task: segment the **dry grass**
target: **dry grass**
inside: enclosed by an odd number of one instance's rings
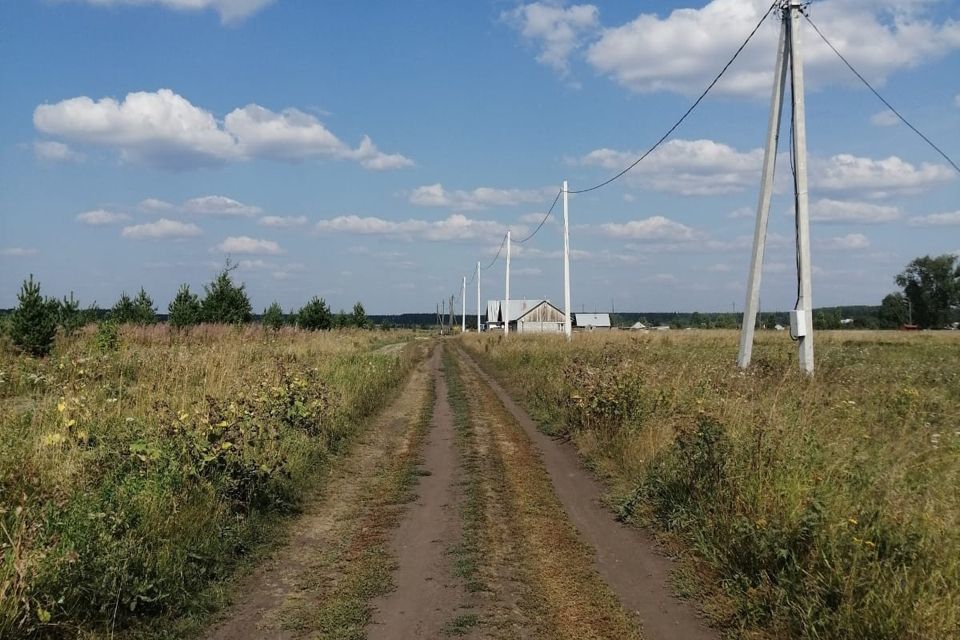
[[[381,406],[405,375],[411,360],[408,353],[373,354],[381,342],[375,333],[305,333],[287,330],[276,333],[253,327],[199,327],[185,334],[158,327],[124,328],[117,349],[101,350],[92,331],[58,345],[52,356],[42,361],[0,352],[0,636],[65,635],[118,629],[146,618],[202,611],[207,604],[196,597],[207,585],[228,576],[237,559],[245,555],[279,517],[296,511],[304,492],[314,485],[319,467],[348,443],[365,417]]]
[[[737,339],[735,332],[685,332],[641,335],[622,332],[576,336],[572,346],[552,337],[467,336],[464,344],[521,397],[549,430],[573,436],[590,464],[610,481],[620,514],[667,532],[702,561],[707,585],[699,591],[721,623],[733,632],[802,638],[960,638],[960,335],[948,333],[914,335],[878,332],[817,334],[817,376],[810,381],[797,372],[795,348],[783,334],[763,334],[758,340],[752,369],[745,374],[734,367]]]

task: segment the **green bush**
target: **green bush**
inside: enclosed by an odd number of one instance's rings
[[[275,330],[277,330],[282,327],[285,321],[282,309],[278,303],[275,300],[264,312],[262,319],[263,326]]]
[[[299,327],[309,330],[327,330],[332,328],[334,319],[329,308],[324,299],[315,296],[306,304],[301,308],[297,314],[297,323]]]
[[[97,331],[93,340],[98,351],[105,353],[115,351],[119,345],[119,329],[117,323],[111,319],[98,323]]]
[[[236,285],[229,274],[236,267],[228,262],[224,268],[210,284],[205,286],[205,296],[201,304],[202,314],[202,321],[210,323],[239,324],[249,322],[252,316],[252,308],[249,298],[246,293],[244,284]]]
[[[191,292],[187,284],[182,284],[174,298],[168,306],[168,321],[171,326],[180,329],[189,327],[200,323],[202,315],[202,310],[200,301],[197,295]]]
[[[53,346],[57,324],[57,301],[43,299],[40,293],[40,283],[34,281],[32,273],[23,283],[18,298],[18,306],[15,310],[11,321],[10,336],[14,344],[20,349],[34,356],[40,357],[49,354]]]

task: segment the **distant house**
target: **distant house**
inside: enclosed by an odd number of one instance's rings
[[[611,329],[611,323],[610,314],[606,313],[573,313],[573,324],[574,328],[586,330],[605,329]]]
[[[646,325],[639,321],[635,323],[629,328],[632,330],[647,330],[648,328]]]
[[[487,322],[484,330],[492,330],[503,329],[505,318],[509,321],[510,328],[520,333],[562,333],[564,329],[565,316],[561,310],[546,300],[509,300],[509,306],[505,300],[491,300],[487,302]]]
[[[855,322],[853,318],[844,318],[840,320],[840,325],[844,326],[851,325]]]

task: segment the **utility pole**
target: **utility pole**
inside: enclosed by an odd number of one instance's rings
[[[480,333],[481,329],[481,295],[480,282],[481,272],[480,261],[477,261],[476,273],[477,285],[477,332]]]
[[[451,334],[453,333],[454,313],[454,297],[452,294],[450,297],[450,302],[448,318],[448,325],[449,333]]]
[[[465,276],[463,276],[462,283],[461,302],[462,300],[462,314],[461,318],[462,322],[462,333],[466,333],[466,311],[465,302],[466,280]]]
[[[441,335],[443,334],[443,330],[441,317],[440,305],[438,302],[436,305],[436,316],[439,333]]]
[[[501,314],[504,324],[504,334],[506,337],[509,333],[509,315],[510,293],[510,272],[511,250],[511,231],[508,229],[506,244],[507,251],[506,256],[505,283],[505,309],[502,310]]]
[[[764,159],[745,309],[742,321],[738,365],[743,369],[750,365],[759,300],[762,266],[773,186],[773,180],[788,67],[791,75],[792,99],[793,163],[795,170],[795,194],[799,295],[796,308],[791,314],[791,332],[799,344],[799,364],[804,372],[812,375],[814,370],[813,350],[812,301],[804,98],[803,68],[800,47],[800,20],[802,8],[802,0],[783,0],[780,7],[782,18],[774,78],[766,148]]]
[[[568,199],[568,184],[565,179],[562,184],[563,206],[563,248],[564,270],[564,331],[567,341],[572,340],[572,321],[571,316],[569,247],[569,222]]]
[[[440,324],[441,326],[441,336],[444,332],[444,319],[446,315],[446,300],[441,300]]]

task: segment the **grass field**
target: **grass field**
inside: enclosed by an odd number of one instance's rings
[[[759,335],[752,368],[744,374],[734,366],[738,336],[733,331],[686,332],[640,335],[626,332],[579,334],[569,347],[561,338],[488,335],[464,337],[464,345],[519,396],[547,430],[573,438],[590,465],[610,482],[613,505],[624,519],[654,527],[666,546],[684,557],[677,578],[680,589],[701,599],[708,614],[735,637],[904,639],[960,638],[960,335],[948,332],[922,335],[879,332],[817,333],[817,377],[808,380],[797,371],[795,346],[782,334]]]
[[[132,625],[145,634],[143,620],[201,614],[214,599],[210,587],[229,577],[240,559],[259,544],[283,516],[296,512],[303,494],[315,485],[325,462],[348,443],[362,421],[389,398],[411,365],[412,350],[387,345],[373,332],[310,333],[287,330],[272,332],[258,328],[199,327],[184,335],[161,326],[123,329],[118,340],[92,332],[59,342],[52,356],[39,361],[2,349],[0,361],[0,637],[111,635]],[[391,343],[409,337],[391,333]]]

